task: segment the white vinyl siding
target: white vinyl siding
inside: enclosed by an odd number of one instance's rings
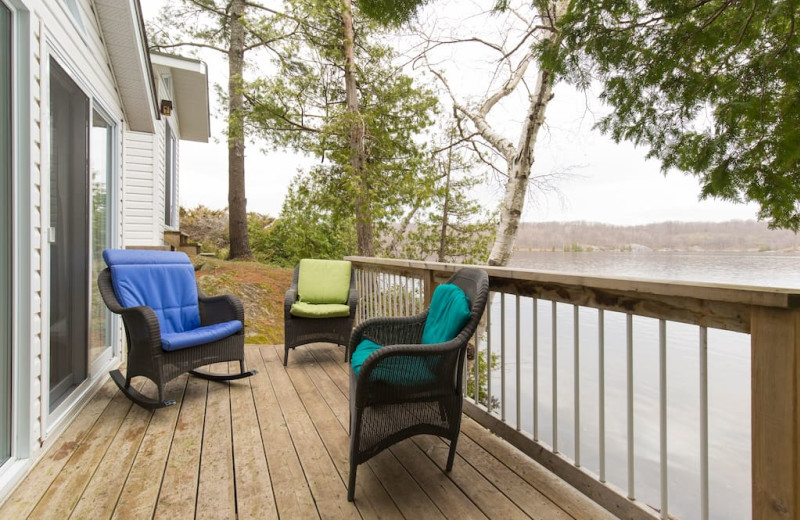
[[[161,244],[161,240],[157,236],[154,219],[157,207],[153,173],[156,161],[154,155],[155,136],[152,134],[128,131],[125,136],[123,168],[124,172],[123,203],[123,228],[124,246],[149,246]]]

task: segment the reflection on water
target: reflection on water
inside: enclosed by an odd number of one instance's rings
[[[750,359],[749,335],[708,329],[708,366],[710,507],[712,519],[750,518]],[[774,254],[622,253],[517,253],[509,266],[595,275],[789,287],[800,287],[800,273],[795,269],[799,256]],[[679,518],[697,518],[700,510],[699,327],[671,322],[667,326],[667,361],[669,513]],[[658,508],[660,504],[658,360],[658,320],[634,316],[633,322],[635,498]],[[553,373],[552,303],[539,300],[535,313],[532,299],[520,298],[520,428],[533,433],[533,385],[538,393],[537,428],[540,441],[553,446]],[[606,481],[627,491],[626,316],[620,313],[606,311],[605,316],[605,371]],[[580,418],[580,456],[582,467],[595,474],[599,473],[599,425],[598,310],[583,308],[579,311],[580,362],[577,372]],[[558,449],[566,456],[575,459],[575,418],[574,307],[560,303],[556,306],[557,414]],[[506,363],[492,374],[492,397],[501,398],[501,369],[506,375],[506,420],[516,425],[516,297],[505,296]],[[498,353],[501,342],[501,296],[496,294],[492,301],[492,352]],[[536,367],[534,371],[533,322],[538,322]]]

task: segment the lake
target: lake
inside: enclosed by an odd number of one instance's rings
[[[750,519],[750,372],[749,335],[708,329],[709,462],[709,499],[711,519]],[[800,255],[775,253],[615,252],[517,252],[508,266],[602,276],[723,283],[743,285],[800,288]],[[667,328],[669,513],[683,519],[700,517],[699,451],[699,327],[669,322]],[[660,507],[659,482],[658,319],[633,318],[634,357],[634,431],[635,495],[638,500]],[[533,432],[533,385],[538,393],[537,427],[540,441],[553,446],[551,302],[539,301],[535,315],[532,298],[521,298],[520,307],[521,429]],[[626,315],[605,311],[606,480],[615,487],[627,491],[626,338]],[[582,466],[596,475],[599,471],[598,350],[598,311],[582,307],[579,312],[580,361],[578,378],[580,403],[580,454]],[[561,453],[574,460],[574,394],[575,383],[573,305],[557,304],[557,326],[558,446]],[[515,297],[506,295],[506,419],[512,425],[516,423]],[[499,352],[501,304],[500,294],[492,299],[492,352]],[[499,366],[492,374],[492,397],[500,398],[501,372]],[[538,334],[537,374],[534,378],[533,321],[539,321]]]

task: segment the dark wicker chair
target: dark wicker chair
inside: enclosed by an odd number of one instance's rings
[[[291,285],[285,294],[284,307],[284,315],[285,353],[283,363],[286,367],[290,349],[307,344],[317,342],[331,342],[345,347],[345,362],[348,358],[348,347],[355,317],[358,300],[358,296],[355,286],[355,276],[351,268],[349,291],[342,299],[341,304],[349,307],[349,314],[345,316],[328,318],[316,317],[299,317],[292,314],[292,307],[301,299],[298,288],[301,265],[309,260],[301,260],[301,264],[295,267]],[[311,260],[315,262],[334,262],[345,263],[341,261]]]
[[[129,399],[148,410],[171,405],[176,401],[164,399],[164,388],[167,382],[186,372],[199,377],[216,381],[232,380],[252,376],[256,371],[245,371],[244,358],[244,311],[239,299],[232,295],[206,297],[199,291],[194,280],[194,269],[186,254],[161,251],[129,250],[105,250],[104,258],[109,266],[101,272],[98,278],[99,291],[107,307],[113,312],[122,316],[128,347],[126,376],[118,370],[111,371],[112,379]],[[213,374],[195,369],[209,364],[239,360],[240,374]],[[131,386],[131,379],[138,376],[148,377],[158,387],[158,401],[147,397]],[[197,326],[190,330],[182,331],[179,322],[192,322]],[[129,273],[118,269],[139,269],[133,280]]]
[[[430,308],[417,316],[401,318],[376,318],[361,322],[353,332],[350,343],[351,357],[359,343],[366,339],[383,346],[374,351],[363,362],[357,375],[351,366],[350,375],[350,470],[348,488],[348,500],[354,500],[357,466],[399,441],[415,435],[426,434],[437,435],[451,441],[446,470],[452,469],[460,427],[463,401],[463,368],[468,342],[475,332],[486,305],[489,289],[488,277],[485,271],[475,268],[464,268],[455,273],[447,282],[462,289],[469,300],[469,319],[454,339],[439,344],[420,344]]]

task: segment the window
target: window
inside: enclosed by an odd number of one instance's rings
[[[12,201],[12,111],[12,12],[0,1],[0,465],[11,457],[11,444],[12,354],[12,337],[11,333],[12,319]]]
[[[176,224],[175,219],[176,189],[177,141],[168,122],[166,124],[166,141],[165,146],[166,150],[165,157],[165,225],[173,228]]]

